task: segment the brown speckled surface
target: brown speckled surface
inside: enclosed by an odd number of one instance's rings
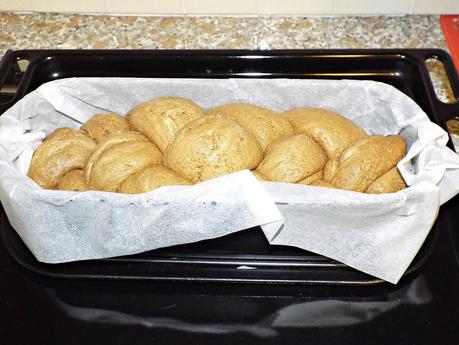
[[[438,22],[438,16],[430,15],[359,17],[173,17],[142,17],[47,14],[14,14],[0,13],[0,53],[8,49],[35,48],[205,48],[213,49],[222,48],[247,48],[251,49],[288,48],[371,48],[412,47],[446,48],[446,44]]]
[[[117,48],[206,49],[266,49],[339,48],[447,48],[437,15],[378,16],[368,17],[347,16],[333,17],[164,17],[71,15],[61,14],[16,14],[0,13],[0,56],[8,49],[67,48]],[[435,67],[434,83],[441,91],[443,100],[454,98],[450,90],[444,87],[446,80]]]

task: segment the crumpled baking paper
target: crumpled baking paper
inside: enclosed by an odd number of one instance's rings
[[[11,223],[38,260],[53,263],[131,254],[151,249],[213,238],[256,225],[261,226],[269,242],[274,245],[291,245],[333,258],[359,270],[393,283],[397,282],[410,264],[431,229],[441,205],[459,192],[459,157],[445,146],[448,139],[447,133],[430,121],[416,103],[390,85],[373,81],[333,80],[243,79],[151,79],[129,78],[72,78],[47,83],[25,97],[0,118],[0,198]],[[260,183],[246,170],[191,186],[177,186],[163,187],[152,192],[134,196],[94,191],[82,193],[43,190],[25,176],[34,150],[45,136],[58,127],[67,126],[77,128],[94,114],[113,111],[124,114],[136,104],[158,96],[178,96],[192,99],[206,109],[229,102],[249,102],[280,111],[303,106],[324,107],[338,112],[353,120],[371,134],[401,134],[407,140],[409,151],[398,167],[410,187],[397,193],[376,195],[292,184],[269,182]]]

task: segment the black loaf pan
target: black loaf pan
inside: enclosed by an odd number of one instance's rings
[[[449,54],[441,50],[297,50],[257,51],[231,50],[221,51],[187,50],[23,50],[7,52],[0,64],[0,86],[14,85],[0,94],[0,114],[24,96],[46,82],[62,78],[75,77],[208,78],[231,78],[364,79],[384,82],[394,86],[417,102],[435,123],[446,129],[446,122],[459,113],[459,105],[441,103],[436,97],[424,60],[435,57],[443,63],[455,94],[459,96],[459,82]],[[128,279],[139,280],[293,284],[371,285],[384,282],[328,258],[291,247],[270,246],[259,228],[249,229],[217,239],[156,250],[131,256],[53,265],[40,263],[36,260],[10,225],[2,208],[0,226],[3,240],[10,253],[22,266],[41,274],[54,277],[90,279]],[[421,269],[435,245],[440,223],[438,219],[426,241],[405,275],[410,275]],[[23,72],[18,64],[18,60],[28,60],[28,67]],[[445,216],[440,210],[439,218]]]

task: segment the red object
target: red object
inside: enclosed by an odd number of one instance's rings
[[[445,15],[440,17],[440,24],[443,31],[457,71],[459,71],[459,15]]]

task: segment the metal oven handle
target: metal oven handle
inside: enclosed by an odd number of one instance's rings
[[[0,115],[12,106],[25,94],[31,74],[28,68],[24,71],[21,71],[18,64],[18,61],[23,60],[27,60],[30,62],[33,56],[39,54],[32,51],[21,50],[15,51],[8,50],[0,61]],[[5,87],[8,83],[9,88],[5,93]]]

